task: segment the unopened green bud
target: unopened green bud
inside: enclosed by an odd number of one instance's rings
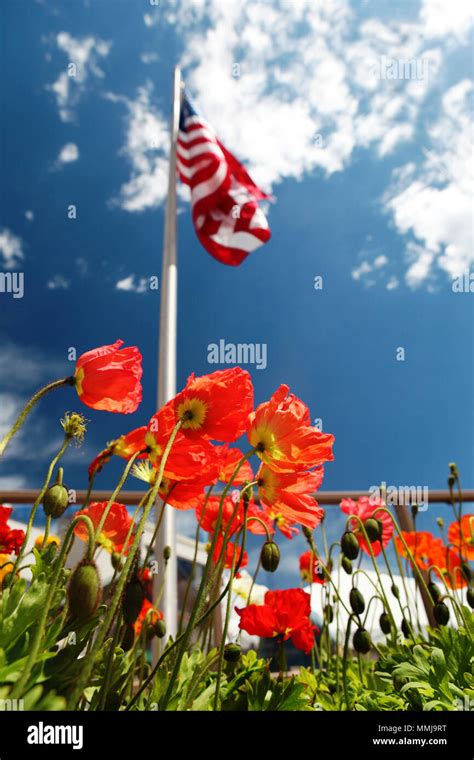
[[[352,574],[352,563],[351,561],[348,557],[344,556],[342,560],[342,567],[347,574],[350,575]]]
[[[74,618],[85,619],[93,615],[99,605],[102,595],[102,591],[99,574],[95,563],[89,560],[85,559],[76,567],[71,576],[68,588],[69,611]]]
[[[122,564],[122,560],[119,552],[113,552],[111,556],[111,561],[113,568],[117,570],[121,570],[123,566]]]
[[[370,518],[365,521],[364,526],[368,537],[371,543],[380,540],[382,535],[380,522],[374,518]]]
[[[302,526],[302,530],[303,534],[307,540],[311,540],[312,538],[312,530],[306,526]]]
[[[54,518],[58,518],[62,516],[69,504],[69,496],[68,491],[65,486],[58,482],[46,490],[43,500],[43,508],[45,515]]]
[[[153,626],[153,630],[155,634],[158,638],[163,638],[166,634],[166,626],[165,621],[161,619],[156,622],[155,622]]]
[[[122,610],[125,622],[130,625],[134,624],[141,610],[145,596],[143,586],[139,579],[135,576],[131,580],[126,587],[122,604]]]
[[[457,479],[459,476],[459,474],[457,466],[454,462],[452,462],[448,464],[452,475]]]
[[[351,607],[354,613],[359,614],[363,614],[365,607],[365,602],[363,597],[360,591],[356,588],[352,588],[350,592],[349,599]]]
[[[234,643],[229,643],[225,646],[224,653],[224,659],[228,662],[236,663],[240,659],[242,652],[241,645]]]
[[[263,568],[268,572],[274,572],[277,570],[280,560],[280,553],[278,545],[273,540],[267,541],[262,545],[261,556],[261,563]]]
[[[365,654],[369,652],[371,648],[371,641],[370,636],[367,630],[360,626],[355,632],[352,641],[354,650],[359,653]]]
[[[473,608],[474,610],[474,587],[470,586],[467,590],[467,601],[472,610]]]
[[[163,552],[164,561],[166,562],[170,559],[171,555],[171,547],[167,546],[165,546]]]
[[[401,630],[406,639],[410,638],[412,632],[411,631],[411,627],[407,619],[403,618],[401,626]]]
[[[343,553],[347,558],[351,560],[355,560],[359,553],[359,545],[356,535],[351,531],[346,531],[343,535],[341,539],[341,546]]]
[[[444,521],[442,517],[438,517],[436,520],[436,522],[438,526],[441,530],[444,530]]]
[[[379,624],[382,631],[385,635],[389,635],[391,632],[391,623],[389,615],[384,611],[381,615],[379,619]]]
[[[469,584],[472,578],[472,572],[470,567],[468,563],[464,562],[462,563],[461,564],[461,570],[464,577]]]
[[[398,599],[400,596],[400,594],[398,586],[396,584],[392,584],[391,589],[391,593],[392,593],[394,597]]]
[[[332,623],[334,616],[333,609],[331,605],[327,604],[324,608],[324,617],[328,624]]]
[[[450,614],[449,609],[444,602],[437,602],[433,608],[433,612],[436,622],[441,625],[445,625],[449,622]]]

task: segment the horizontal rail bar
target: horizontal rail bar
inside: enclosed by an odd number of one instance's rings
[[[338,505],[343,498],[356,498],[369,495],[369,491],[319,491],[314,495],[320,505]],[[0,490],[0,503],[21,504],[32,504],[38,496],[38,490],[32,489],[25,489],[21,490]],[[428,490],[428,504],[450,504],[450,492],[446,490]],[[145,491],[122,491],[117,499],[122,503],[128,505],[136,505],[143,498]],[[110,498],[111,492],[104,490],[93,491],[93,500],[99,502],[106,501]],[[474,502],[474,489],[463,491],[463,502],[468,503]],[[76,499],[78,504],[85,500],[86,491],[80,490],[76,492]]]

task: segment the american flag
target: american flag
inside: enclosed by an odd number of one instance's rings
[[[198,114],[185,96],[181,105],[177,150],[177,166],[180,179],[190,187],[193,221],[198,238],[205,249],[219,262],[236,267],[253,251],[269,240],[271,235],[267,219],[256,201],[268,198],[254,183],[244,168],[217,138],[211,126]]]

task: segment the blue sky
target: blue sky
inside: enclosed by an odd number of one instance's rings
[[[288,383],[336,438],[334,462],[327,466],[324,489],[364,489],[380,482],[445,488],[448,461],[457,461],[466,486],[472,485],[473,427],[473,293],[453,291],[453,278],[473,270],[469,121],[472,105],[471,26],[466,3],[429,0],[402,2],[291,1],[226,3],[218,0],[151,3],[145,0],[95,0],[74,3],[63,0],[7,0],[2,11],[3,40],[2,211],[0,222],[0,271],[24,272],[24,298],[1,292],[0,425],[5,429],[30,393],[45,381],[69,373],[68,347],[82,351],[118,339],[140,346],[144,359],[144,401],[135,415],[126,417],[87,410],[90,425],[85,447],[66,454],[69,487],[84,487],[87,463],[106,441],[148,420],[155,409],[159,293],[146,288],[150,277],[160,274],[172,68],[179,62],[194,102],[229,149],[245,162],[255,180],[276,197],[268,212],[273,239],[237,269],[222,266],[209,257],[195,238],[185,189],[180,189],[178,387],[190,373],[203,374],[217,368],[207,363],[207,344],[220,341],[267,344],[268,367],[251,371],[258,403],[268,397],[281,382]],[[59,416],[81,406],[68,388],[43,401],[2,463],[0,486],[38,486],[49,458],[60,442]],[[100,487],[112,486],[119,469],[115,464],[101,476]],[[77,219],[67,219],[70,204],[76,205]],[[76,63],[76,77],[67,76],[70,62]],[[314,290],[316,276],[322,276],[322,290]],[[396,361],[398,348],[405,350],[405,361]]]

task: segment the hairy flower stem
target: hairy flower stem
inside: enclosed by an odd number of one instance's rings
[[[219,706],[220,688],[227,634],[230,618],[231,608],[232,586],[235,570],[235,566],[238,544],[236,540],[234,548],[228,588],[228,592],[225,617],[222,635],[218,664],[215,693],[214,698],[214,711],[217,711]],[[244,514],[243,533],[241,549],[241,556],[244,555],[246,539],[248,502],[244,502]]]
[[[97,551],[99,544],[99,539],[103,528],[112,506],[121,490],[136,459],[142,452],[135,452],[130,459],[129,459],[120,479],[110,498],[97,526],[95,533],[96,548],[95,551]]]
[[[20,564],[25,553],[37,510],[42,501],[50,482],[54,470],[58,462],[65,452],[71,440],[71,436],[66,434],[62,445],[58,452],[49,465],[46,477],[42,487],[31,509],[24,540],[19,550],[12,573],[11,578],[14,578]]]
[[[234,480],[243,464],[255,453],[255,448],[251,448],[238,462],[232,474],[221,495],[218,514],[211,545],[194,606],[187,626],[185,630],[180,648],[177,654],[174,666],[163,701],[163,709],[165,709],[171,697],[175,681],[179,672],[181,662],[188,644],[193,629],[194,629],[204,592],[208,587],[208,579],[212,566],[212,560],[218,537],[222,520],[223,508],[225,498],[232,485]],[[225,549],[225,535],[221,552],[223,553]]]
[[[214,487],[211,485],[208,490],[205,499],[201,516],[196,528],[194,553],[189,578],[186,587],[182,605],[178,629],[178,635],[181,635],[187,603],[194,577],[197,561],[198,550],[201,527],[205,514],[208,501]]]
[[[29,649],[29,653],[20,678],[17,682],[11,694],[12,699],[22,697],[38,654],[43,637],[50,609],[56,594],[61,573],[67,556],[69,541],[76,525],[80,521],[84,522],[88,531],[89,539],[89,548],[94,532],[94,528],[92,522],[88,516],[80,515],[73,520],[70,525],[66,534],[60,553],[56,562],[47,597],[41,612],[34,637]]]
[[[1,458],[8,444],[21,427],[29,413],[42,397],[52,390],[62,386],[75,384],[75,379],[71,376],[50,383],[39,390],[27,403],[14,424],[9,431],[4,437],[0,443],[0,458]]]
[[[98,655],[117,610],[132,566],[135,560],[141,536],[147,520],[156,500],[161,484],[166,463],[174,441],[182,424],[180,419],[173,429],[162,457],[159,470],[154,487],[151,491],[140,521],[123,570],[119,579],[109,607],[96,637],[94,644],[85,660],[83,668],[77,680],[76,685],[70,697],[68,708],[74,710],[82,695],[83,690],[88,682]]]

